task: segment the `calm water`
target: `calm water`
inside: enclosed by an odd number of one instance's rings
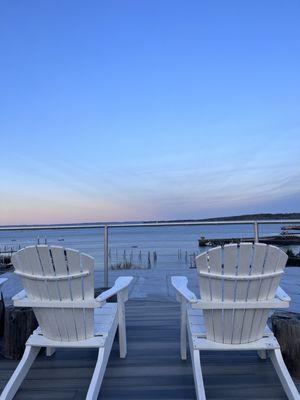
[[[147,266],[150,258],[151,268],[167,268],[180,265],[190,265],[194,254],[198,254],[206,249],[198,247],[198,239],[202,236],[208,238],[253,237],[253,227],[245,225],[229,225],[227,226],[211,226],[157,227],[117,228],[110,229],[109,238],[110,264],[115,264],[127,260],[139,265]],[[46,230],[36,231],[29,230],[23,231],[0,232],[0,246],[14,247],[18,246],[23,247],[31,244],[44,243],[46,239],[48,244],[74,248],[92,255],[96,260],[96,269],[103,269],[103,229],[97,228],[80,229]],[[260,236],[275,235],[280,232],[281,224],[260,226]],[[300,251],[300,246],[293,246],[292,249],[296,252]],[[152,255],[154,251],[157,255],[157,263]]]

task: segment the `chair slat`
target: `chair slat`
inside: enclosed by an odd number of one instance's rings
[[[87,271],[90,273],[85,277],[83,279],[83,293],[84,299],[94,299],[94,259],[88,255],[81,253],[81,263],[82,271]],[[90,337],[94,335],[94,315],[93,310],[89,309],[84,309],[85,327],[85,333],[86,337]]]
[[[204,300],[211,300],[210,278],[201,276],[199,279],[199,283],[201,298]],[[204,314],[207,326],[207,339],[214,340],[213,316],[213,310],[206,310],[202,312]],[[196,264],[199,272],[209,272],[208,263],[208,256],[206,252],[196,258]]]
[[[55,271],[53,267],[53,262],[50,254],[49,247],[45,245],[39,245],[37,246],[37,250],[42,266],[43,266],[44,274],[48,276],[56,276]],[[50,300],[54,300],[56,301],[60,300],[59,290],[58,289],[58,285],[56,281],[47,281],[48,288],[49,292]]]
[[[51,326],[55,327],[55,331],[54,338],[58,340],[68,340],[68,334],[64,323],[58,323],[64,317],[63,310],[52,309],[44,311],[44,312],[49,314],[49,318],[51,321]],[[43,269],[45,275],[55,277],[55,272],[52,257],[51,258],[49,247],[45,245],[38,245],[36,247],[39,258],[42,265]],[[59,290],[57,281],[47,280],[46,283],[48,288],[49,296],[49,300],[58,301],[60,300]],[[39,322],[40,327],[43,327],[43,332],[46,336],[50,336],[51,334],[45,332],[46,328],[48,330],[47,321],[43,324]]]
[[[57,338],[61,337],[60,332],[57,325],[55,316],[55,312],[51,309],[39,310],[41,309],[35,309],[37,319],[39,324],[43,329],[44,333],[46,329],[49,337]],[[30,263],[33,275],[41,276],[46,274],[45,273],[38,251],[37,246],[31,246],[26,249],[26,252],[24,248],[24,253],[27,258],[28,263]],[[47,280],[46,279],[43,281],[32,282],[31,285],[38,289],[41,301],[50,301],[50,296],[49,289]]]
[[[257,275],[262,274],[267,250],[267,246],[265,244],[255,243],[253,249],[253,255],[251,269],[251,275]],[[256,311],[254,309],[250,310],[245,310],[242,332],[241,343],[246,343],[252,340],[251,335],[250,337],[252,327],[255,319],[255,315]],[[259,294],[260,290],[261,280],[255,281],[249,281],[248,293],[247,297],[247,301],[257,301]]]
[[[22,265],[22,272],[26,274],[27,273],[31,275],[37,275],[43,272],[37,266],[34,258],[33,253],[34,246],[28,246],[26,250],[24,249],[21,250],[15,255],[18,260],[20,265]],[[27,294],[30,299],[42,300],[43,298],[40,292],[40,288],[42,283],[35,285],[31,280],[24,277],[22,281],[28,292]]]
[[[54,268],[55,268],[56,276],[63,276],[68,277],[69,273],[66,257],[66,253],[64,247],[55,246],[51,246],[50,251],[52,257]],[[78,340],[77,335],[74,313],[72,309],[62,309],[62,313],[69,341]],[[58,280],[58,286],[61,300],[72,300],[71,288],[69,280]]]
[[[252,260],[253,248],[253,247],[252,243],[241,243],[238,250],[238,275],[241,276],[246,276],[250,274],[250,269]]]
[[[263,270],[266,254],[267,250],[267,246],[264,244],[256,243],[254,246],[253,260],[252,262],[251,273],[254,274],[261,274]]]
[[[84,278],[83,286],[83,290],[84,298],[86,299],[90,299],[94,298],[94,259],[88,255],[83,253],[81,253],[81,259],[82,271],[86,272],[87,271],[89,272],[88,276]]]
[[[53,265],[55,269],[55,275],[58,276],[63,276],[67,277],[69,274],[69,272],[67,268],[65,252],[63,248],[61,247],[51,246],[50,249],[50,253],[53,261]],[[61,300],[71,300],[71,293],[69,283],[66,279],[65,281],[58,281],[58,286]]]
[[[279,284],[281,276],[279,276],[262,279],[258,296],[258,300],[263,300],[270,299],[274,298],[275,292]],[[274,246],[268,245],[263,271],[263,275],[273,272],[278,271],[277,268],[281,254],[281,250]],[[254,315],[254,319],[251,334],[251,340],[255,340],[260,337],[269,316],[270,310],[256,310]],[[278,285],[275,287],[274,281]]]
[[[209,262],[210,272],[215,273],[222,273],[222,247],[217,247],[208,251]],[[216,341],[223,341],[223,337],[224,333],[223,328],[223,315],[222,310],[212,310],[213,319],[214,339]],[[211,293],[212,301],[222,301],[223,298],[222,281],[217,279],[211,279],[210,281],[211,289]]]
[[[237,257],[237,245],[235,244],[224,246],[223,254],[224,260],[224,270],[223,291],[224,295],[223,296],[223,301],[235,301],[235,295],[236,281],[232,280],[226,280],[225,278],[226,274],[231,275],[236,275],[238,262]],[[223,310],[223,321],[224,339],[224,343],[231,343],[232,341],[233,330],[234,320],[234,309],[230,310]]]
[[[44,272],[41,265],[36,248],[35,246],[29,246],[26,252],[24,251],[23,253],[26,260],[26,263],[29,268],[32,275],[44,275]],[[36,284],[32,282],[29,284],[35,287],[31,290],[36,290],[38,294],[38,296],[41,301],[49,299],[49,295],[47,287],[45,281],[38,281]]]
[[[66,249],[66,256],[69,273],[70,274],[82,272],[80,260],[80,254],[78,251],[70,249]],[[85,309],[74,309],[73,312],[78,340],[82,340],[86,338],[85,319]],[[73,301],[83,300],[83,283],[82,278],[79,278],[70,280],[70,287]]]
[[[284,272],[284,271],[288,258],[287,254],[285,252],[281,251],[278,258],[277,263],[275,270],[276,272],[280,271]],[[280,279],[282,277],[278,276],[280,277],[274,277],[271,281],[270,289],[269,292],[268,299],[273,298],[279,285]]]
[[[253,245],[250,243],[241,243],[239,247],[238,254],[238,272],[237,272],[239,276],[249,276],[253,250]],[[234,315],[232,341],[233,344],[238,344],[241,342],[243,321],[244,319],[245,310],[241,309],[240,311],[239,309],[234,311]],[[236,301],[246,301],[249,282],[247,281],[239,281],[236,285]]]
[[[13,254],[12,258],[12,262],[16,271],[24,272],[28,272],[27,263],[27,262],[24,256],[22,256],[22,250],[18,252]],[[30,283],[28,279],[23,279],[22,282],[24,288],[26,292],[28,297],[31,299],[38,299],[40,298],[36,290],[32,290],[31,281]]]

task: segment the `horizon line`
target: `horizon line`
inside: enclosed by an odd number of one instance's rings
[[[245,221],[246,217],[251,217],[257,220],[268,220],[274,218],[279,220],[284,218],[288,215],[290,219],[300,219],[300,212],[291,212],[289,213],[263,213],[241,214],[229,216],[219,217],[202,218],[174,219],[145,220],[129,221],[100,221],[92,222],[62,223],[28,224],[0,225],[1,228],[29,228],[33,226],[40,227],[62,226],[71,227],[75,227],[79,225],[89,225],[87,226],[95,225],[96,228],[99,225],[137,224],[147,224],[151,223],[155,224],[162,223],[199,222],[207,222],[221,220],[227,220],[240,218]]]

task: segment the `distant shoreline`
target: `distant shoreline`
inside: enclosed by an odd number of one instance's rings
[[[300,213],[262,213],[260,214],[247,214],[231,216],[223,217],[217,217],[201,219],[189,219],[167,220],[160,220],[155,222],[188,222],[199,221],[203,222],[222,221],[234,221],[257,220],[283,220],[287,219],[294,220],[300,220]],[[152,222],[154,221],[145,221],[148,222]]]
[[[116,221],[94,222],[79,222],[75,223],[43,224],[34,224],[12,225],[0,225],[0,228],[29,228],[33,226],[39,227],[44,227],[63,226],[70,227],[79,225],[84,226],[84,225],[93,226],[109,224],[130,224],[141,223],[139,224],[148,223],[164,223],[197,222],[229,221],[240,221],[253,220],[251,221],[260,220],[264,221],[271,220],[278,220],[278,221],[287,219],[292,220],[300,220],[300,213],[262,213],[258,214],[245,214],[232,216],[222,217],[205,218],[199,219],[183,219],[155,220],[133,221]]]

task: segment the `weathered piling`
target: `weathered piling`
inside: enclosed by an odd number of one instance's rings
[[[291,374],[299,379],[300,377],[300,314],[299,313],[279,311],[273,314],[271,318],[272,322],[272,328],[275,335],[280,345],[284,360]]]
[[[37,322],[33,312],[31,308],[24,308],[20,307],[8,306],[5,311],[4,338],[3,357],[16,360],[21,358],[23,354],[25,348],[25,344],[28,338],[33,331],[33,330],[37,328]]]

